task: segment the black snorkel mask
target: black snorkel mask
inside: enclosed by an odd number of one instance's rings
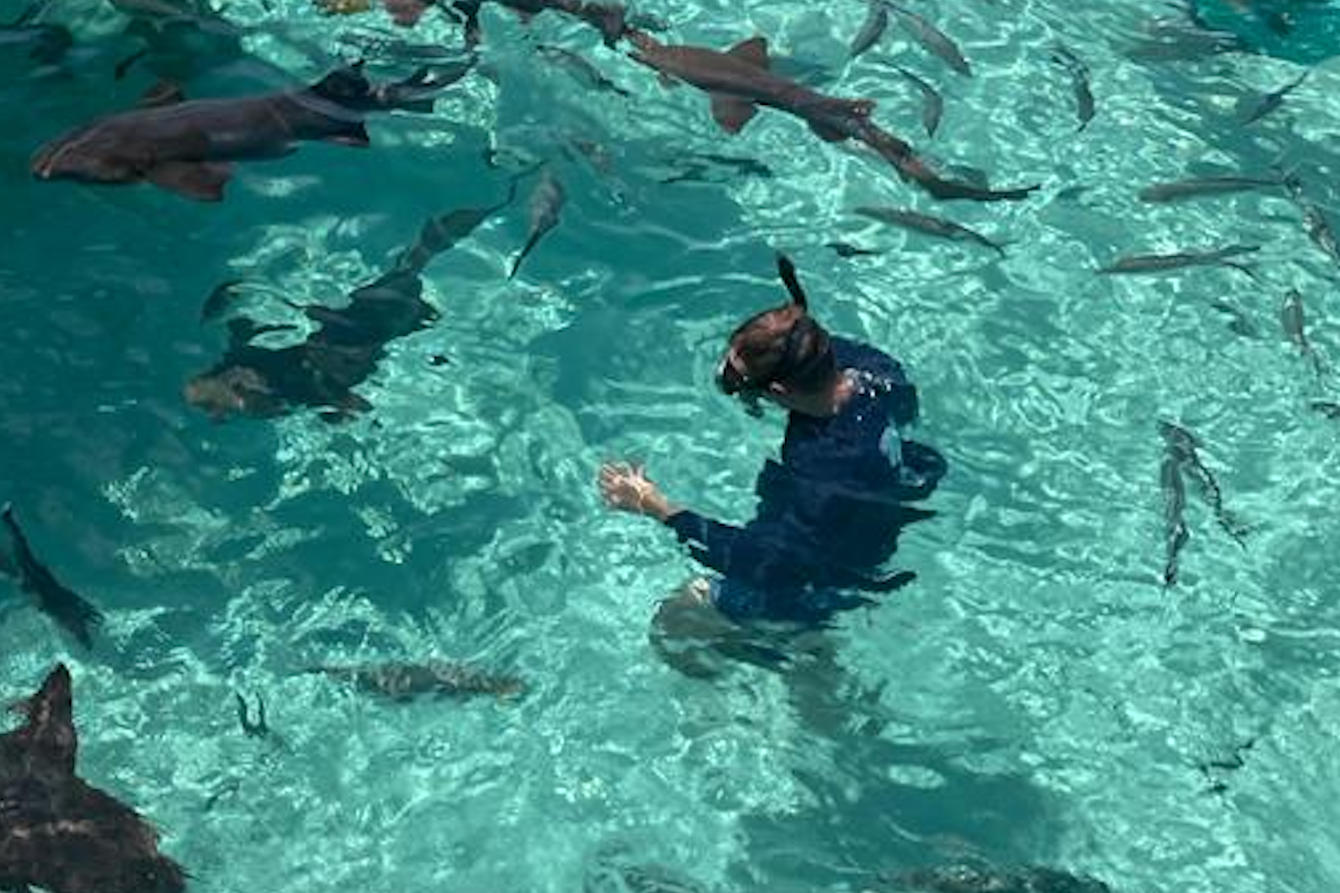
[[[777,258],[778,273],[794,304],[804,312],[791,326],[774,372],[758,378],[752,378],[739,371],[730,361],[730,352],[723,356],[716,373],[717,386],[726,395],[739,397],[749,416],[760,417],[763,411],[759,402],[771,384],[793,380],[803,380],[820,366],[832,363],[832,351],[829,347],[802,361],[800,356],[806,343],[811,340],[808,335],[821,327],[808,316],[808,299],[798,280],[794,265],[787,256],[778,253]]]

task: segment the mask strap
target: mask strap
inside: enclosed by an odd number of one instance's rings
[[[777,258],[778,273],[792,299],[793,303],[797,305],[803,310],[808,312],[808,301],[807,296],[799,282],[794,264],[786,255],[778,253]]]

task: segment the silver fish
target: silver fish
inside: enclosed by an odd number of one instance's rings
[[[1137,195],[1142,201],[1166,203],[1200,196],[1224,194],[1280,186],[1282,181],[1278,179],[1228,176],[1218,177],[1194,178],[1185,180],[1154,184],[1141,190]]]
[[[514,278],[528,255],[545,235],[558,225],[562,208],[566,200],[566,194],[559,180],[547,168],[543,171],[530,199],[530,228],[527,240],[514,262],[509,278]]]
[[[849,49],[849,58],[854,59],[872,47],[880,39],[887,27],[888,21],[888,10],[883,0],[870,0],[867,16],[861,28],[853,40]]]
[[[1169,271],[1194,266],[1223,266],[1238,270],[1256,279],[1250,268],[1240,263],[1234,262],[1230,258],[1257,251],[1261,246],[1243,245],[1234,245],[1219,250],[1179,252],[1165,255],[1146,254],[1124,257],[1098,270],[1099,274],[1119,274]]]
[[[1258,336],[1259,332],[1256,326],[1252,321],[1240,308],[1225,300],[1213,300],[1210,305],[1214,309],[1228,316],[1230,320],[1228,324],[1229,330],[1240,336],[1254,338]]]
[[[1248,529],[1223,505],[1222,490],[1213,474],[1200,458],[1198,451],[1201,442],[1189,431],[1173,423],[1160,421],[1159,430],[1165,441],[1168,455],[1176,459],[1183,470],[1195,479],[1205,500],[1214,512],[1221,527],[1241,546],[1245,548],[1244,537]]]
[[[1284,179],[1283,183],[1289,194],[1302,211],[1304,226],[1309,238],[1331,258],[1336,264],[1340,265],[1340,240],[1326,215],[1320,207],[1308,200],[1304,192],[1301,180],[1295,175],[1290,175]]]
[[[1184,518],[1186,499],[1181,464],[1174,455],[1165,455],[1160,471],[1161,487],[1164,500],[1165,535],[1165,563],[1163,578],[1165,586],[1173,586],[1177,579],[1180,552],[1189,540],[1189,533]]]
[[[1287,96],[1304,82],[1311,71],[1305,71],[1301,76],[1278,90],[1256,97],[1250,102],[1241,102],[1239,108],[1242,124],[1246,125],[1254,123],[1279,108]]]
[[[889,4],[889,8],[897,14],[905,27],[924,48],[944,61],[960,75],[971,76],[970,66],[958,47],[951,39],[922,16],[894,4]]]
[[[1312,364],[1315,372],[1319,379],[1324,376],[1324,367],[1321,357],[1314,349],[1307,338],[1304,307],[1301,293],[1295,289],[1291,289],[1285,296],[1280,312],[1281,325],[1286,337]]]
[[[929,137],[934,137],[943,116],[944,102],[940,93],[929,83],[914,73],[896,65],[895,69],[921,92],[923,98],[922,115],[922,121]]]
[[[1080,122],[1078,130],[1083,130],[1094,116],[1096,111],[1095,99],[1091,91],[1089,69],[1083,61],[1064,45],[1058,44],[1052,49],[1052,59],[1067,69],[1071,75],[1073,90],[1076,102],[1076,112]]]
[[[970,229],[954,222],[904,209],[863,206],[853,209],[855,213],[886,223],[937,237],[958,241],[967,241],[992,249],[1004,257],[1006,253],[1001,245]]]
[[[834,251],[839,257],[846,259],[865,256],[877,256],[880,252],[873,250],[859,247],[846,242],[838,241],[824,243],[826,248],[827,247]]]

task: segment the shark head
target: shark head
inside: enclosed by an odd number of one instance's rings
[[[185,387],[184,394],[187,402],[210,415],[214,419],[220,421],[233,414],[261,417],[269,417],[282,413],[283,403],[261,374],[250,367],[237,365],[219,371],[203,373],[192,378]]]
[[[56,139],[42,146],[33,156],[31,170],[34,177],[45,180],[60,179],[71,179],[85,182],[111,184],[132,182],[141,179],[139,169],[125,158],[120,140],[114,131],[98,123],[89,126]]]

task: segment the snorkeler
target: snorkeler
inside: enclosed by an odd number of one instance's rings
[[[640,465],[607,462],[600,470],[599,485],[607,506],[657,519],[671,528],[697,561],[722,575],[710,580],[698,579],[659,607],[652,633],[653,644],[670,662],[683,669],[699,646],[716,647],[755,621],[776,621],[808,628],[823,623],[839,611],[871,603],[858,592],[887,592],[907,584],[916,576],[907,571],[882,576],[878,569],[894,553],[901,528],[934,513],[905,504],[928,497],[946,470],[946,461],[936,450],[905,438],[904,432],[918,414],[917,395],[898,362],[874,347],[832,336],[809,315],[807,300],[788,258],[778,256],[779,271],[792,299],[788,304],[756,314],[734,331],[716,375],[723,393],[740,398],[751,415],[761,415],[761,399],[788,410],[789,418],[780,461],[768,460],[756,481],[757,516],[742,527],[727,525],[671,503]]]

